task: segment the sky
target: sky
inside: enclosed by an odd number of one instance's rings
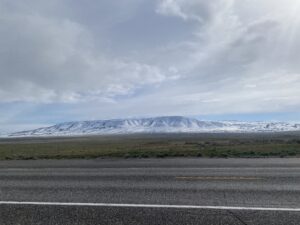
[[[60,0],[0,0],[0,132],[28,129],[68,121],[175,115],[190,116],[208,120],[263,120],[300,121],[300,1],[296,0],[124,0],[96,0],[82,1]]]

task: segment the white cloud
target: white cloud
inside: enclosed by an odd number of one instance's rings
[[[190,87],[185,90],[180,89],[174,102],[178,108],[190,106],[195,114],[226,113],[263,112],[293,110],[300,109],[300,100],[294,96],[299,96],[300,82],[300,69],[297,62],[300,44],[300,4],[292,0],[288,2],[282,1],[243,1],[243,5],[240,1],[201,1],[161,0],[158,6],[157,12],[167,16],[176,16],[186,21],[191,20],[200,22],[195,32],[196,37],[188,42],[188,45],[180,45],[176,48],[169,49],[167,53],[176,55],[178,51],[183,53],[182,63],[177,65],[178,71],[185,71],[185,85]],[[206,103],[214,102],[210,105]]]
[[[173,79],[175,75],[167,71],[166,74],[159,68],[154,65],[149,65],[145,63],[141,63],[127,59],[123,59],[107,56],[94,47],[95,38],[87,28],[76,22],[71,21],[67,18],[55,18],[34,13],[24,13],[16,10],[8,13],[3,12],[0,16],[0,34],[1,38],[0,45],[0,102],[19,101],[54,102],[56,101],[71,102],[83,99],[93,93],[93,95],[98,94],[98,98],[126,94],[144,85],[158,84],[168,79]]]
[[[300,51],[300,4],[293,0],[243,0],[190,0],[158,0],[155,5],[152,1],[127,1],[121,5],[108,1],[90,3],[89,11],[94,7],[103,13],[90,13],[80,9],[84,6],[62,0],[49,3],[31,4],[27,9],[21,1],[2,5],[0,15],[0,102],[24,101],[41,103],[52,102],[74,103],[75,111],[83,116],[108,117],[179,114],[208,114],[300,111],[300,67],[299,63]],[[108,12],[105,10],[108,4],[119,5]],[[167,38],[162,36],[168,33],[174,34]]]
[[[232,5],[234,1],[232,0],[213,0],[209,1],[203,0],[188,0],[190,1],[182,0],[160,0],[157,7],[156,12],[168,16],[177,16],[185,20],[193,20],[202,23],[206,23],[214,19],[214,13],[229,9]]]

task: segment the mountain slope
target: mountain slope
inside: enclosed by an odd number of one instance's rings
[[[300,131],[300,124],[281,122],[248,122],[226,121],[203,121],[191,118],[176,116],[171,116],[167,117],[156,117],[152,118],[130,119],[99,120],[93,121],[67,122],[48,127],[32,130],[13,133],[9,136],[62,136],[73,135],[96,134],[116,134],[139,133],[157,133],[204,132],[272,132],[295,131]]]

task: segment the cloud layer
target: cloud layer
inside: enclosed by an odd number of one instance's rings
[[[0,58],[1,75],[0,100],[5,102],[18,101],[55,102],[55,101],[70,102],[85,100],[90,97],[95,98],[127,94],[139,87],[145,85],[152,85],[174,77],[169,73],[163,74],[161,70],[156,66],[138,62],[128,59],[120,59],[116,57],[110,57],[102,53],[101,49],[97,49],[94,45],[98,38],[85,26],[68,18],[60,18],[42,15],[37,12],[25,12],[12,5],[12,9],[2,12],[0,18],[0,34],[2,38]]]
[[[42,106],[51,108],[57,103],[65,113],[73,112],[74,119],[95,117],[99,118],[169,114],[186,114],[191,115],[237,113],[278,112],[298,112],[300,108],[300,63],[300,4],[295,0],[247,0],[243,1],[233,0],[189,0],[166,0],[148,1],[144,0],[104,1],[90,1],[86,4],[67,0],[42,1],[30,0],[25,3],[21,1],[0,0],[0,103],[34,104],[37,109]]]

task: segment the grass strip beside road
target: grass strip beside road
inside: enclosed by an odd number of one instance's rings
[[[135,136],[117,136],[107,137],[101,136],[64,138],[4,139],[0,139],[0,160],[8,160],[47,159],[87,159],[103,157],[142,158],[187,157],[193,157],[228,158],[226,157],[239,158],[288,157],[300,157],[300,135],[284,136],[248,136],[233,135],[231,136],[199,135],[188,136],[176,135],[161,136],[157,135]]]

